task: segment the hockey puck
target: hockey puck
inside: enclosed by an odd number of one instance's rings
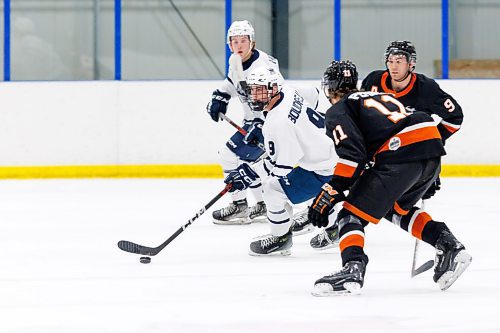
[[[151,262],[151,258],[149,257],[141,257],[140,260],[141,263],[145,264],[149,264]]]

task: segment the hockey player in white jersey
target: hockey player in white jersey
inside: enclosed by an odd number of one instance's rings
[[[259,169],[254,170],[247,164],[242,164],[225,179],[226,183],[232,182],[234,188],[244,189],[252,185],[259,174],[262,180],[264,200],[267,207],[267,217],[271,230],[270,234],[260,237],[250,244],[250,255],[289,254],[292,243],[292,205],[304,202],[314,197],[323,184],[324,180],[330,179],[337,159],[333,143],[324,135],[325,127],[324,118],[307,104],[304,98],[294,89],[283,85],[278,74],[271,68],[260,67],[251,72],[246,79],[250,90],[249,99],[251,108],[256,111],[264,111],[266,120],[262,128],[266,150],[268,155]]]
[[[253,162],[259,159],[264,152],[258,147],[257,142],[264,143],[261,130],[264,120],[261,112],[253,112],[248,106],[246,93],[239,83],[235,69],[230,63],[228,75],[220,87],[213,92],[211,100],[207,106],[207,110],[211,118],[217,122],[220,118],[220,113],[226,114],[228,103],[231,98],[238,97],[242,104],[244,112],[243,127],[248,133],[245,137],[237,131],[219,151],[219,156],[225,177],[243,162]],[[279,65],[276,59],[262,51],[255,48],[255,34],[254,29],[248,21],[233,21],[227,33],[227,43],[232,52],[240,56],[245,78],[252,69],[263,66],[274,69],[278,76],[282,76],[279,72]],[[266,210],[262,195],[261,181],[257,181],[250,188],[256,200],[255,206],[248,207],[246,195],[246,190],[232,192],[232,201],[228,206],[213,212],[214,224],[245,224],[260,220],[265,222]]]
[[[279,71],[279,65],[277,60],[263,51],[255,48],[255,34],[252,25],[246,21],[234,21],[227,32],[227,43],[234,55],[241,57],[242,74],[241,75],[230,61],[228,75],[221,86],[213,92],[212,99],[206,108],[213,121],[219,121],[221,112],[225,115],[230,98],[237,96],[242,103],[244,114],[243,127],[248,133],[245,137],[237,131],[218,152],[225,176],[238,167],[241,163],[257,161],[263,153],[262,149],[258,147],[258,143],[263,143],[262,128],[264,118],[261,112],[255,112],[248,106],[247,93],[241,85],[241,79],[245,80],[249,72],[259,67],[272,68],[281,80],[284,80]],[[249,208],[246,197],[246,190],[232,192],[232,201],[228,206],[213,212],[214,224],[245,224],[255,221],[266,221],[266,208],[262,195],[262,187],[260,182],[256,181],[250,188],[256,200],[256,204]],[[318,102],[319,91],[312,87],[301,87],[300,91],[310,104],[316,106]]]

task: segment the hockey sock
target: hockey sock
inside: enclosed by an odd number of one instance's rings
[[[420,208],[415,206],[405,215],[398,214],[393,211],[385,217],[391,220],[390,221],[399,226],[404,230],[410,233],[415,237],[433,246],[435,246],[437,239],[443,230],[448,230],[446,224],[432,220],[431,216]]]
[[[258,202],[264,201],[263,196],[262,189],[262,185],[260,181],[253,183],[250,187],[251,192],[253,195],[257,203]]]
[[[340,218],[339,219],[339,229],[340,243],[339,245],[341,253],[342,263],[343,267],[348,261],[361,261],[367,264],[368,262],[368,258],[364,252],[364,227],[369,223],[353,215],[342,213],[346,211],[343,209],[339,214]]]

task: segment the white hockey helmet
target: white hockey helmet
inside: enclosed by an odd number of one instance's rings
[[[249,74],[247,78],[247,83],[249,91],[247,93],[250,108],[254,111],[263,111],[272,99],[281,92],[283,84],[283,79],[280,73],[276,72],[273,68],[262,67],[258,67]]]
[[[228,30],[227,35],[227,44],[230,45],[231,41],[231,37],[238,36],[243,36],[248,35],[251,43],[254,42],[255,38],[255,32],[253,27],[250,23],[249,21],[245,20],[241,21],[235,21],[233,22]]]

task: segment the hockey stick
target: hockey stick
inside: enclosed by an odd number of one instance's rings
[[[412,266],[411,271],[411,276],[412,278],[430,269],[434,266],[434,260],[429,260],[417,268],[416,265],[419,249],[421,241],[417,238],[416,240],[415,238],[415,244],[414,249]],[[425,208],[425,200],[422,200],[421,209],[424,210]]]
[[[235,128],[238,132],[244,136],[246,136],[248,132],[233,121],[227,116],[225,114],[221,113],[219,113],[220,118],[225,121],[227,122]]]
[[[198,218],[208,209],[231,189],[232,184],[227,184],[222,191],[217,194],[214,198],[201,209],[197,212],[195,216],[191,218],[188,222],[184,224],[173,234],[165,241],[160,245],[156,247],[149,247],[141,245],[128,241],[122,240],[118,242],[118,246],[122,251],[138,254],[150,256],[155,256],[161,251],[170,243],[190,225]]]

